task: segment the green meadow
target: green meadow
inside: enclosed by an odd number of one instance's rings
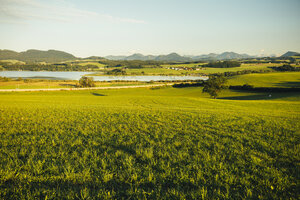
[[[0,93],[0,199],[7,199],[295,199],[299,199],[300,123],[300,93],[273,93],[270,98],[268,93],[241,92],[226,90],[221,93],[219,99],[212,99],[206,94],[202,94],[202,87],[179,88],[166,87],[81,91],[36,92]],[[269,83],[262,83],[271,87],[275,74],[251,74],[236,77],[228,81],[237,84],[259,80],[259,75],[265,78],[269,76]],[[283,73],[287,82],[293,76],[293,82],[299,81],[295,73]],[[278,75],[277,82],[283,81]]]
[[[274,72],[272,73],[263,73],[265,74],[258,73],[242,75],[230,77],[227,84],[230,85],[240,85],[247,84],[252,85],[255,87],[300,87],[300,73],[298,72]]]
[[[78,65],[85,66],[90,65],[94,65],[100,68],[101,69],[102,69],[107,65],[102,64],[98,62],[92,62],[86,61],[88,62],[82,62],[78,63]]]

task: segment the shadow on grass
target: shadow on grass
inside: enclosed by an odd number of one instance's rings
[[[284,98],[293,97],[300,97],[300,93],[294,92],[287,92],[277,93],[271,92],[269,93],[256,93],[248,95],[242,96],[236,96],[224,97],[220,97],[217,99],[234,100],[271,100]],[[244,92],[243,90],[241,93],[241,95],[243,91]]]
[[[52,199],[93,199],[100,194],[104,194],[110,191],[114,191],[116,199],[143,199],[144,193],[148,193],[153,192],[152,197],[159,196],[161,192],[166,193],[171,189],[178,191],[180,193],[189,193],[200,189],[200,186],[188,181],[181,180],[175,177],[166,177],[157,184],[153,181],[145,181],[141,183],[120,180],[119,176],[115,175],[111,179],[105,182],[103,181],[81,180],[66,180],[62,179],[54,180],[22,182],[15,180],[9,180],[4,182],[4,184],[0,184],[0,189],[6,190],[5,194],[0,195],[4,199],[18,199],[23,196],[27,196],[30,199],[46,199],[52,196]],[[133,195],[131,191],[134,188],[138,189]],[[100,195],[103,197],[106,195]],[[101,199],[100,197],[95,199]]]
[[[300,87],[300,81],[289,81],[291,82],[287,81],[286,82],[274,83],[275,86],[284,87]]]
[[[92,95],[97,96],[108,96],[103,94],[93,92],[92,94],[91,92]]]

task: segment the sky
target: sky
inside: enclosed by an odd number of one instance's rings
[[[78,57],[117,55],[129,55],[135,53],[150,54],[155,55],[176,52],[182,55],[198,55],[212,53],[221,53],[227,51],[231,51],[253,55],[266,54],[264,55],[274,54],[278,55],[290,50],[300,52],[300,0],[0,0],[0,49],[8,49],[20,52],[30,49],[44,50],[53,49],[69,52]]]

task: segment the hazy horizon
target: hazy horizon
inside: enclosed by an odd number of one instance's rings
[[[175,52],[181,55],[196,55],[227,52],[245,53],[250,55],[271,54],[279,55],[289,51],[300,52],[300,28],[298,24],[300,17],[300,1],[294,0],[255,0],[249,1],[227,0],[214,0],[210,1],[192,0],[187,1],[179,0],[152,1],[144,0],[129,0],[125,2],[120,0],[104,1],[89,0],[85,1],[55,0],[51,1],[41,0],[0,0],[0,20],[1,28],[0,35],[1,39],[0,48],[21,52],[30,49],[46,50],[53,49],[68,52],[77,57],[119,55],[127,56],[136,53],[147,55],[157,55]]]

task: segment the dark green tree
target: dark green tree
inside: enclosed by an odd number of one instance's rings
[[[215,99],[217,98],[218,94],[221,90],[226,88],[225,84],[227,80],[223,75],[219,75],[221,76],[209,76],[209,79],[204,83],[204,87],[202,92],[210,94],[211,97]]]
[[[94,82],[93,77],[82,76],[79,81],[79,87],[95,87],[95,83]]]

